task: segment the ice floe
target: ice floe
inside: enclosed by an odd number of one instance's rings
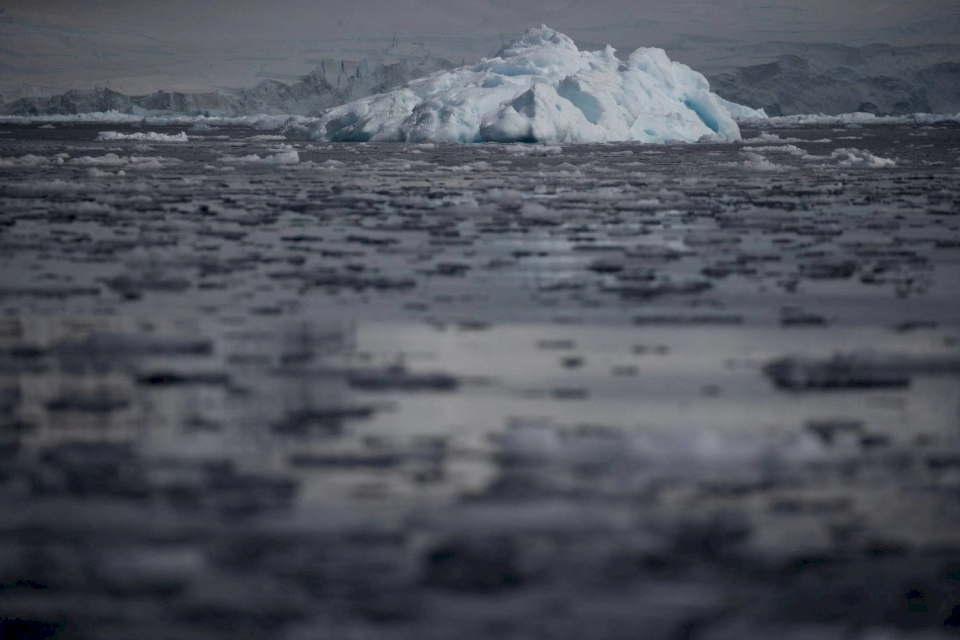
[[[898,163],[892,159],[880,157],[873,154],[868,151],[854,148],[843,148],[832,151],[830,158],[837,160],[839,165],[843,167],[856,168],[878,168],[895,167]]]
[[[265,164],[278,165],[297,164],[300,160],[298,152],[292,149],[282,150],[272,155],[260,156],[256,154],[252,154],[238,157],[234,156],[225,156],[221,158],[222,161],[233,163],[244,163]]]
[[[113,152],[100,156],[82,156],[70,159],[67,164],[74,165],[97,166],[115,166],[142,169],[160,169],[167,163],[179,164],[181,161],[176,159],[146,156],[119,156]]]
[[[0,158],[0,167],[19,167],[40,166],[49,164],[51,161],[46,157],[33,154],[27,154],[23,156],[7,158]],[[62,160],[59,161],[62,165]]]
[[[167,134],[155,132],[145,132],[123,133],[115,131],[103,131],[98,134],[97,141],[119,141],[124,140],[144,142],[187,142],[190,140],[184,131],[177,134]]]
[[[764,156],[758,153],[751,151],[744,151],[745,160],[742,162],[745,168],[757,171],[770,172],[776,172],[784,170],[786,167],[772,162]]]

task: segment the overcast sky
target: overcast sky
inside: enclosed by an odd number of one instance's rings
[[[0,4],[0,91],[9,96],[22,84],[53,89],[109,86],[132,93],[168,89],[192,90],[251,85],[264,78],[291,79],[310,70],[322,57],[417,56],[429,51],[458,62],[493,55],[501,42],[540,22],[567,33],[584,49],[611,43],[624,54],[639,46],[662,46],[671,57],[695,66],[715,64],[732,55],[743,55],[742,45],[776,41],[914,45],[935,43],[960,44],[960,0],[603,0],[290,0],[148,0],[16,0]]]

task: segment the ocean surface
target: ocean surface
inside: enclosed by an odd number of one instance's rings
[[[231,126],[6,122],[0,126],[0,623],[5,638],[277,638],[876,639],[957,637],[960,621],[960,127],[956,122],[749,125],[742,144],[436,145],[318,144],[284,131]]]

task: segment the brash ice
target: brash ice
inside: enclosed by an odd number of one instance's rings
[[[631,140],[650,143],[740,140],[740,131],[733,117],[765,117],[762,112],[728,102],[713,94],[705,77],[687,66],[670,60],[661,48],[639,48],[624,61],[617,58],[612,46],[596,52],[580,51],[569,37],[543,25],[529,30],[499,51],[496,57],[409,82],[400,89],[364,98],[330,110],[313,126],[312,139],[334,141],[482,142],[599,142]]]

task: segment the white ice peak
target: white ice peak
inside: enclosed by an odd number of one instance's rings
[[[704,76],[677,62],[671,62],[661,48],[640,48],[622,62],[610,46],[595,52],[581,52],[570,38],[543,25],[529,30],[500,50],[496,57],[413,81],[399,89],[365,98],[330,110],[319,120],[311,135],[318,140],[344,141],[475,142],[597,142],[630,140],[659,143],[671,141],[695,142],[703,138],[724,141],[738,141],[741,135],[729,109],[748,109],[722,100],[712,93]]]

